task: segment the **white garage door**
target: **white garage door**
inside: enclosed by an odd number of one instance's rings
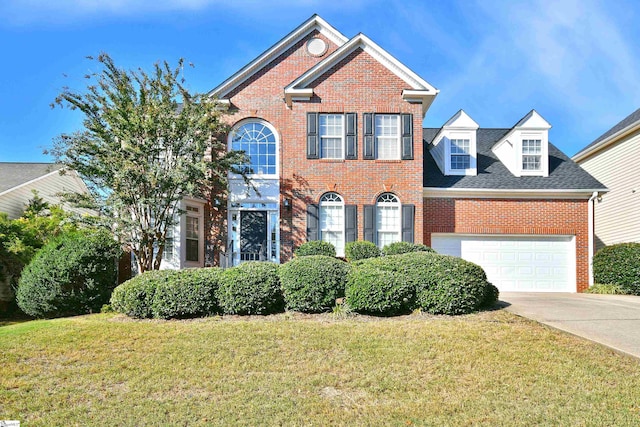
[[[432,246],[438,253],[457,256],[482,266],[486,273],[488,280],[502,291],[547,292],[576,292],[575,251],[575,240],[573,236],[516,236],[512,235],[494,236],[468,236],[456,234],[432,234]]]

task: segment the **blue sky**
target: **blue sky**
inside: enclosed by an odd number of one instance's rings
[[[462,0],[456,1],[402,0],[397,1],[327,0],[5,0],[0,5],[0,51],[3,64],[0,71],[0,161],[52,161],[41,153],[58,134],[79,129],[81,117],[68,109],[50,108],[50,104],[65,85],[80,91],[86,86],[84,75],[97,69],[84,57],[107,51],[121,68],[150,68],[156,61],[167,60],[174,65],[181,56],[196,66],[184,70],[189,89],[199,92],[210,90],[291,31],[315,12],[348,37],[362,32],[441,91],[425,118],[425,127],[439,127],[461,107],[482,127],[511,127],[533,107],[552,124],[550,140],[570,156],[640,106],[640,4],[635,0],[595,1],[591,0],[519,1]]]

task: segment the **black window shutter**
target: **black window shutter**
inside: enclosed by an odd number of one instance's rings
[[[357,205],[345,205],[345,243],[356,241],[357,239]]]
[[[319,206],[316,204],[307,205],[307,241],[312,241],[319,240]]]
[[[357,113],[346,113],[346,152],[345,159],[357,159]]]
[[[375,159],[374,132],[374,113],[363,113],[364,123],[364,128],[363,159]]]
[[[410,160],[414,158],[413,151],[413,127],[412,114],[401,114],[401,127],[402,131],[401,140],[401,160]]]
[[[414,227],[415,209],[415,205],[402,205],[402,241],[407,242],[414,243]]]
[[[319,147],[318,124],[318,113],[312,112],[307,112],[307,159],[319,159]]]
[[[376,205],[364,205],[364,225],[363,229],[364,235],[364,240],[376,243]]]

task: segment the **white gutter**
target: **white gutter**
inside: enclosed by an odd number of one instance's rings
[[[593,273],[593,265],[592,261],[594,253],[594,202],[598,196],[598,192],[594,191],[592,195],[588,201],[588,258],[589,262],[588,267],[588,281],[589,287],[593,286],[594,282]]]

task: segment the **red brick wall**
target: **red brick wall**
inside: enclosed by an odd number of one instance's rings
[[[316,203],[325,191],[335,191],[342,195],[346,204],[358,206],[358,237],[362,240],[363,204],[374,204],[378,195],[386,191],[394,192],[403,204],[414,204],[416,209],[415,236],[417,243],[422,240],[422,122],[421,105],[408,103],[402,99],[402,90],[410,88],[407,84],[365,52],[358,49],[314,82],[314,97],[308,102],[294,102],[290,109],[284,101],[284,87],[336,49],[336,45],[315,32],[299,42],[257,75],[231,93],[232,115],[227,118],[231,125],[247,117],[258,117],[271,123],[277,129],[280,140],[280,163],[281,197],[293,200],[292,209],[281,208],[281,261],[287,261],[294,248],[306,241],[306,205]],[[356,112],[358,122],[358,159],[339,161],[306,159],[306,115],[309,111],[327,113]],[[363,136],[363,116],[364,112],[393,113],[413,113],[414,131],[414,160],[394,161],[362,160]],[[319,36],[329,43],[330,48],[322,58],[307,55],[304,44],[312,36]]]
[[[576,267],[577,289],[579,293],[588,288],[588,200],[540,200],[518,199],[467,199],[425,198],[424,203],[424,244],[431,245],[431,233],[494,234],[561,235],[576,235]]]

